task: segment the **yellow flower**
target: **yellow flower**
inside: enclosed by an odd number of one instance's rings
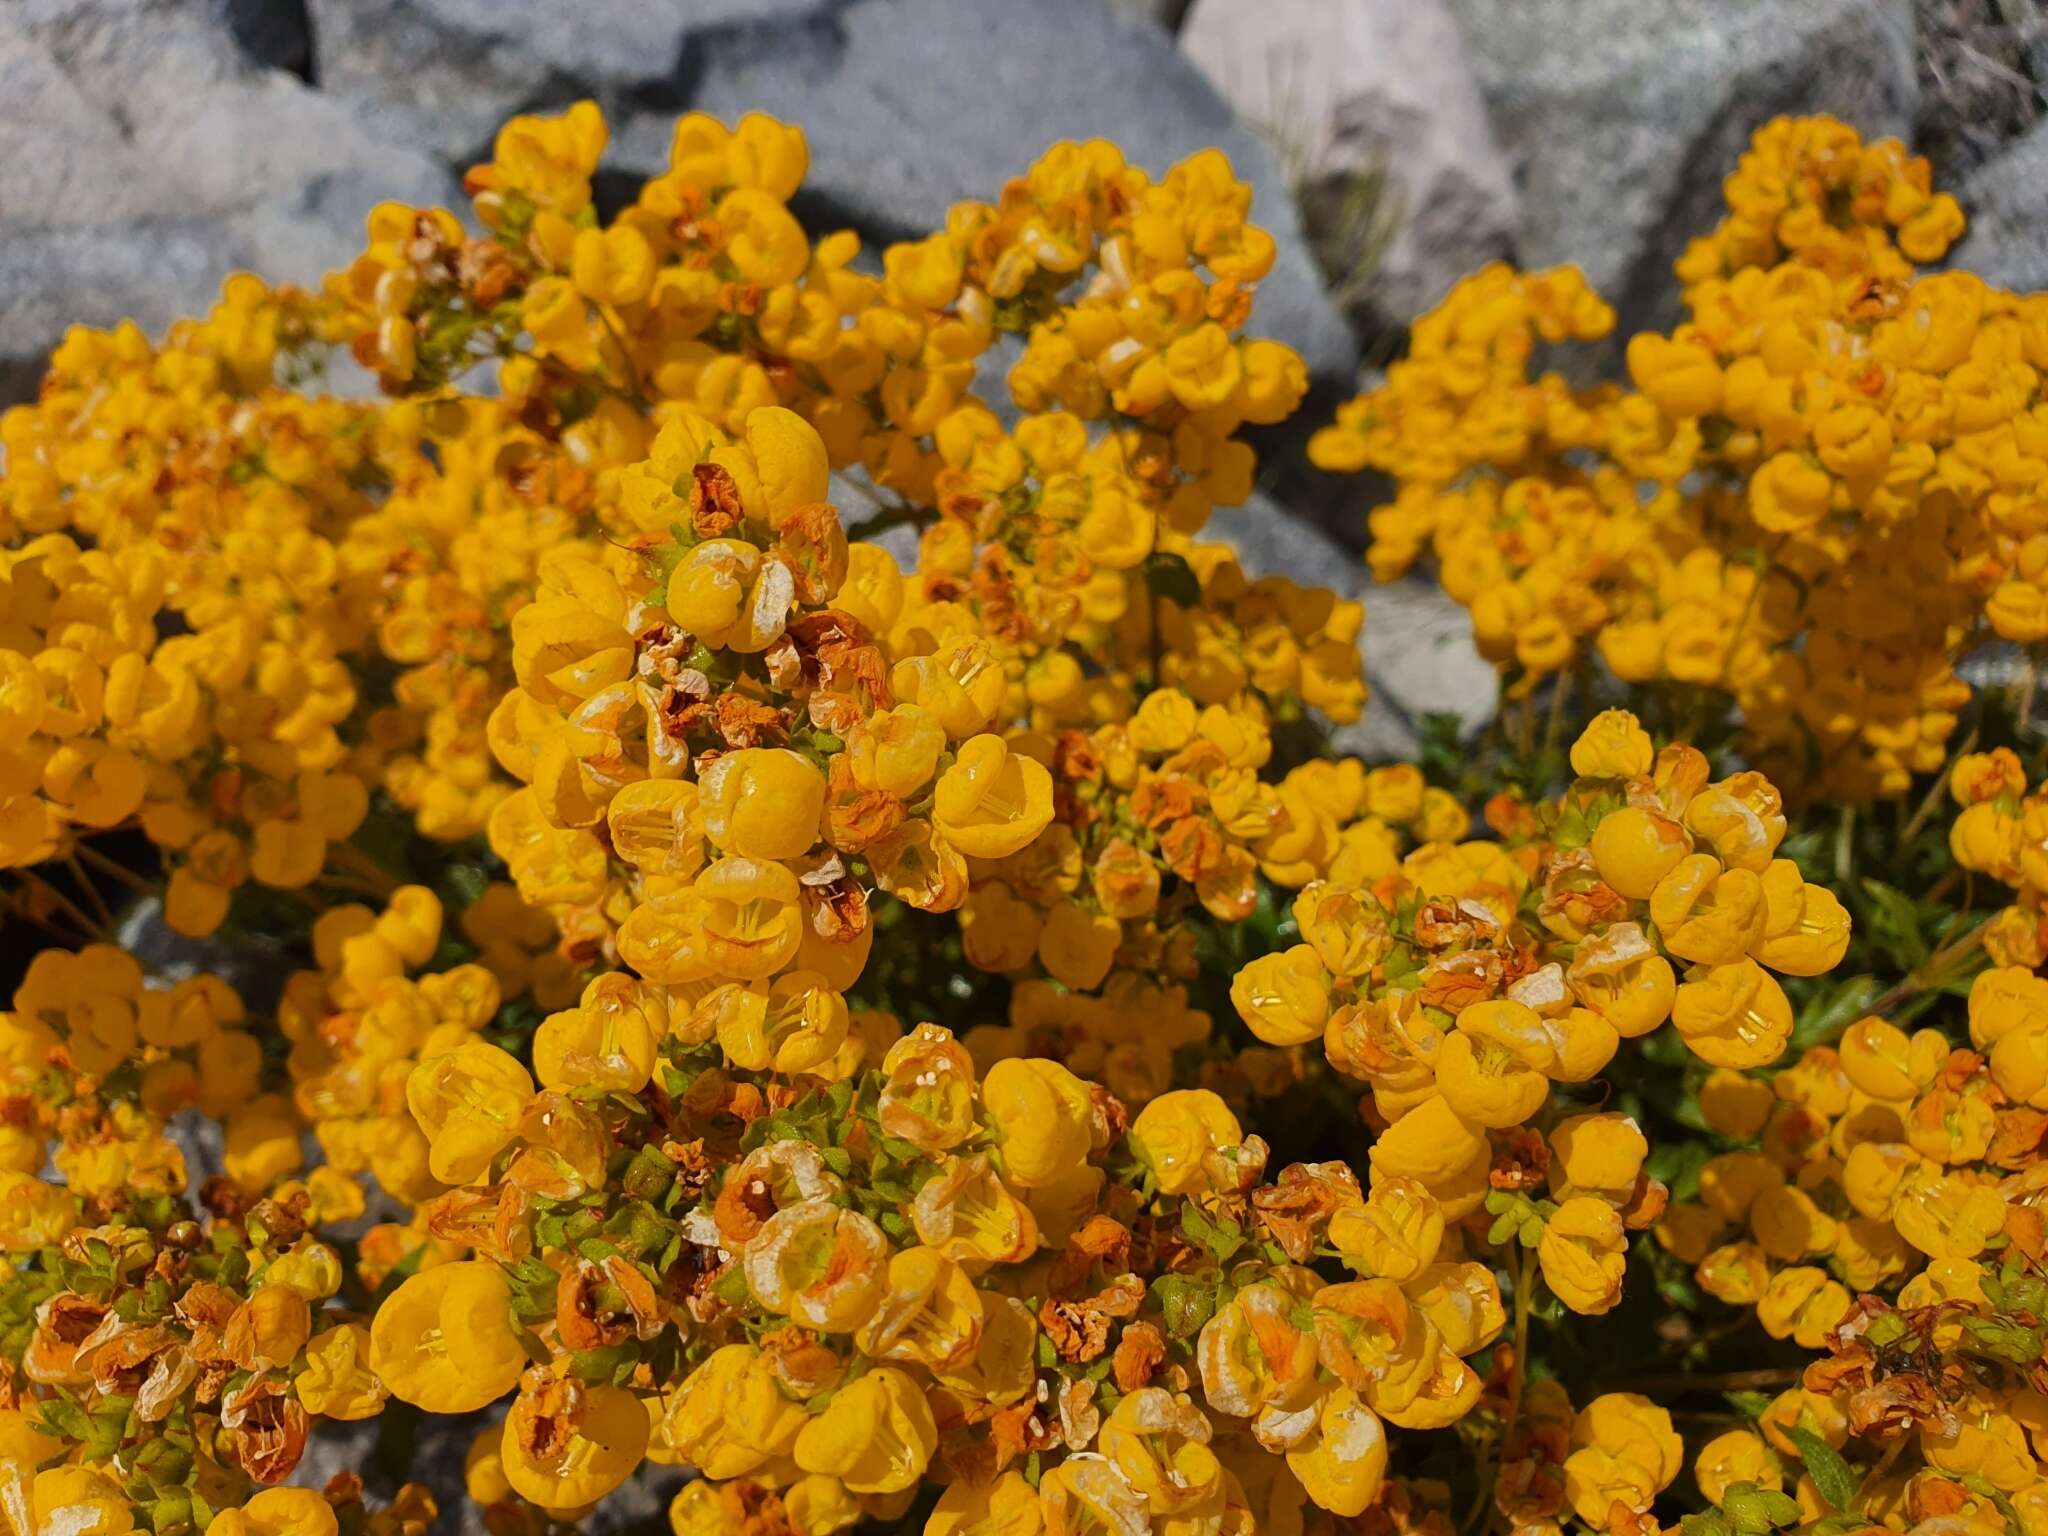
[[[371,1417],[380,1412],[390,1392],[370,1367],[372,1343],[369,1329],[361,1323],[339,1324],[314,1336],[306,1346],[305,1366],[294,1379],[294,1390],[310,1412],[328,1418],[347,1421]]]
[[[1546,1286],[1575,1312],[1592,1315],[1605,1313],[1620,1302],[1626,1265],[1626,1234],[1620,1217],[1612,1206],[1588,1195],[1567,1199],[1546,1223],[1538,1247],[1538,1258]]]
[[[1322,1037],[1329,1020],[1330,1004],[1329,977],[1313,947],[1302,943],[1289,949],[1259,956],[1240,969],[1231,982],[1231,998],[1241,1018],[1261,1042],[1280,1047],[1306,1044]]]
[[[815,766],[791,750],[756,748],[725,754],[703,771],[699,783],[701,812],[705,833],[722,852],[754,859],[791,860],[807,852],[818,839],[826,791],[825,777]]]
[[[516,1136],[519,1121],[534,1093],[533,1079],[512,1055],[483,1041],[468,1040],[453,1051],[419,1063],[405,1080],[406,1105],[431,1144],[430,1166],[436,1178],[451,1184],[467,1184],[482,1177],[494,1159]]]
[[[1056,1062],[1043,1058],[1015,1058],[995,1063],[982,1080],[982,1104],[999,1137],[1004,1175],[1017,1187],[1029,1189],[1057,1183],[1075,1173],[1087,1160],[1091,1146],[1094,1105],[1088,1085]]]
[[[1737,1483],[1748,1483],[1774,1492],[1783,1489],[1783,1471],[1776,1455],[1758,1434],[1746,1428],[1726,1431],[1703,1445],[1694,1460],[1694,1474],[1703,1495],[1716,1506],[1723,1506],[1729,1489]]]
[[[742,1261],[749,1288],[759,1304],[806,1327],[829,1333],[852,1333],[866,1322],[880,1304],[887,1289],[889,1244],[881,1229],[865,1216],[822,1199],[807,1199],[774,1213],[748,1243]]]
[[[1186,1394],[1177,1396],[1159,1387],[1143,1387],[1122,1397],[1100,1430],[1098,1449],[1118,1469],[1156,1517],[1170,1518],[1208,1504],[1220,1493],[1225,1472],[1208,1444],[1213,1428]]]
[[[807,1471],[836,1477],[856,1493],[889,1494],[915,1486],[930,1461],[939,1437],[933,1414],[914,1378],[891,1366],[880,1366],[868,1372],[834,1395],[826,1410],[804,1427],[793,1446],[796,1463]]]
[[[1617,922],[1601,934],[1581,942],[1566,975],[1570,985],[1583,1006],[1607,1020],[1624,1039],[1647,1034],[1670,1017],[1678,985],[1670,963],[1654,949],[1638,924]]]
[[[1175,398],[1190,411],[1206,410],[1222,405],[1236,393],[1243,375],[1237,349],[1222,327],[1207,322],[1171,343],[1164,355],[1165,382]]]
[[[528,1361],[513,1320],[509,1285],[496,1263],[479,1260],[438,1265],[408,1278],[378,1308],[371,1322],[370,1364],[378,1379],[399,1399],[432,1413],[453,1414],[475,1411],[511,1390]]]
[[[611,972],[592,981],[578,1007],[548,1015],[535,1032],[532,1047],[534,1069],[543,1087],[564,1090],[592,1086],[620,1092],[634,1093],[649,1082],[665,1020],[665,1011],[652,1018],[635,979]]]
[[[931,713],[909,702],[860,720],[847,736],[847,754],[853,777],[863,788],[879,790],[906,800],[916,797],[930,781],[946,746],[946,729]]]
[[[1198,1193],[1234,1185],[1231,1160],[1245,1140],[1240,1125],[1219,1096],[1206,1089],[1168,1091],[1148,1102],[1129,1127],[1128,1138],[1139,1159],[1151,1173],[1158,1189],[1167,1196]]]
[[[1375,1177],[1411,1177],[1431,1190],[1444,1206],[1446,1220],[1462,1216],[1482,1199],[1491,1150],[1483,1130],[1459,1115],[1441,1095],[1433,1093],[1403,1115],[1375,1140],[1369,1155]]]
[[[1006,857],[1024,848],[1052,822],[1053,809],[1051,776],[1040,763],[1010,748],[1000,737],[983,733],[960,744],[954,763],[941,774],[935,791],[933,821],[948,842],[968,857],[995,859]]]
[[[810,246],[803,230],[781,201],[764,191],[741,187],[730,192],[717,204],[716,217],[726,238],[726,252],[745,280],[765,288],[792,282],[801,275],[810,258]]]
[[[809,1419],[802,1404],[785,1395],[777,1381],[770,1358],[752,1345],[736,1342],[718,1348],[689,1374],[668,1405],[661,1432],[672,1450],[709,1479],[740,1477],[788,1453]]]
[[[651,1430],[648,1412],[632,1393],[612,1385],[587,1386],[574,1378],[528,1382],[508,1412],[502,1432],[501,1458],[504,1477],[519,1495],[548,1509],[574,1508],[595,1502],[623,1483],[643,1459]]]
[[[322,1494],[306,1488],[269,1488],[255,1492],[241,1508],[220,1510],[207,1531],[220,1531],[222,1536],[337,1536],[340,1526],[333,1507]]]
[[[1673,341],[1649,331],[1632,337],[1626,350],[1626,362],[1631,379],[1669,418],[1678,419],[1709,415],[1719,410],[1722,393],[1722,373],[1711,352],[1698,342]]]
[[[1697,964],[1726,965],[1739,960],[1763,937],[1766,914],[1764,885],[1756,874],[1741,868],[1726,870],[1711,855],[1693,854],[1680,861],[1659,883],[1650,896],[1650,913],[1668,951],[1674,956]]]
[[[1830,890],[1805,882],[1796,864],[1789,860],[1775,859],[1762,874],[1765,915],[1762,934],[1753,944],[1751,954],[1761,963],[1783,974],[1802,976],[1822,975],[1834,968],[1847,950],[1851,926],[1848,912]]]
[[[1329,1222],[1329,1240],[1355,1270],[1403,1284],[1416,1278],[1435,1261],[1443,1241],[1445,1226],[1441,1205],[1425,1186],[1411,1178],[1395,1176],[1378,1179],[1364,1204],[1340,1208]]]
[[[1552,1154],[1550,1177],[1552,1188],[1565,1198],[1579,1194],[1594,1194],[1618,1206],[1628,1204],[1649,1151],[1649,1142],[1631,1117],[1616,1113],[1590,1113],[1568,1117],[1557,1124],[1548,1135]]]
[[[1445,1036],[1434,1061],[1437,1085],[1445,1103],[1462,1119],[1486,1127],[1502,1129],[1521,1124],[1537,1111],[1550,1093],[1546,1070],[1556,1065],[1556,1046],[1544,1020],[1531,1008],[1509,999],[1493,999],[1469,1005],[1458,1017],[1456,1030]]]
[[[1708,786],[1692,797],[1684,809],[1683,822],[1696,839],[1704,841],[1725,866],[1761,873],[1766,870],[1786,829],[1781,797],[1775,787],[1759,773],[1745,772]]]
[[[627,224],[603,229],[586,228],[576,233],[570,271],[576,288],[591,300],[610,305],[636,304],[647,297],[655,279],[656,255],[643,234]]]
[[[1070,900],[1058,903],[1047,915],[1039,936],[1038,957],[1049,973],[1058,981],[1075,991],[1088,991],[1100,985],[1111,969],[1122,935],[1121,925],[1113,918]]]
[[[1612,1393],[1595,1398],[1573,1421],[1571,1441],[1574,1448],[1564,1465],[1565,1495],[1578,1517],[1597,1530],[1609,1528],[1611,1513],[1617,1505],[1625,1515],[1646,1512],[1657,1493],[1672,1483],[1683,1464],[1683,1444],[1672,1428],[1669,1413],[1638,1394]]]
[[[923,1536],[1039,1536],[1045,1523],[1039,1493],[1021,1472],[1009,1469],[990,1481],[956,1480],[943,1490],[925,1524]]]
[[[1205,1400],[1213,1410],[1243,1418],[1254,1418],[1270,1407],[1286,1412],[1307,1406],[1316,1391],[1318,1346],[1315,1334],[1293,1320],[1298,1298],[1279,1284],[1264,1282],[1242,1288],[1203,1326],[1196,1349]]]
[[[1571,748],[1570,758],[1574,773],[1585,778],[1631,778],[1648,774],[1654,757],[1654,745],[1634,714],[1626,710],[1610,709],[1595,717]]]
[[[960,1266],[930,1247],[918,1246],[897,1252],[889,1261],[886,1292],[876,1312],[855,1333],[855,1344],[864,1354],[881,1359],[911,1361],[941,1375],[969,1364],[980,1347],[986,1313],[981,1296]]]
[[[985,1156],[956,1157],[944,1165],[939,1175],[926,1181],[913,1200],[910,1215],[918,1238],[977,1275],[992,1264],[1017,1263],[1039,1248],[1039,1233],[1033,1213],[1000,1181]]]
[[[1385,1432],[1378,1418],[1348,1386],[1336,1386],[1322,1397],[1311,1432],[1286,1452],[1287,1464],[1317,1506],[1343,1518],[1358,1517],[1372,1504],[1384,1481],[1388,1454]]]
[[[1745,959],[1735,963],[1701,967],[1677,990],[1671,1013],[1672,1022],[1693,1052],[1711,1065],[1745,1070],[1768,1065],[1782,1054],[1790,1038],[1794,1020],[1791,1005],[1778,983],[1754,961]]]

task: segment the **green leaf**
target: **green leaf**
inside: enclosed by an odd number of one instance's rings
[[[1873,1522],[1865,1516],[1854,1513],[1836,1513],[1798,1528],[1798,1536],[1847,1536],[1851,1532],[1869,1529]]]
[[[1916,969],[1928,956],[1928,947],[1920,928],[1919,909],[1910,897],[1897,889],[1874,879],[1865,878],[1860,885],[1873,906],[1870,916],[1871,934],[1881,948],[1897,956],[1904,971]]]
[[[1850,1465],[1818,1435],[1807,1429],[1794,1427],[1788,1431],[1819,1494],[1834,1511],[1849,1512],[1856,1499],[1860,1485],[1860,1478]]]
[[[1179,1220],[1183,1235],[1208,1251],[1221,1263],[1227,1263],[1248,1241],[1242,1228],[1227,1217],[1211,1220],[1190,1202],[1183,1202]]]
[[[734,1263],[720,1275],[711,1288],[714,1295],[729,1306],[740,1308],[747,1306],[751,1300],[751,1294],[744,1271],[738,1263]]]
[[[2025,1326],[2009,1318],[1965,1318],[1963,1326],[1972,1353],[2004,1361],[2025,1368],[2035,1366],[2043,1357],[2042,1328]]]
[[[1173,1339],[1186,1339],[1195,1336],[1216,1312],[1217,1292],[1213,1284],[1184,1275],[1169,1273],[1154,1281],[1151,1290],[1160,1303],[1167,1332]]]
[[[1832,1043],[1853,1023],[1867,1012],[1869,1005],[1882,990],[1876,977],[1865,974],[1851,977],[1816,993],[1801,1011],[1791,1037],[1791,1046],[1796,1052]]]

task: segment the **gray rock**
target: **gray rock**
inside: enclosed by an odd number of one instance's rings
[[[1522,199],[1521,260],[1530,265],[1576,262],[1622,313],[1622,335],[1645,324],[1668,325],[1679,316],[1670,263],[1718,217],[1721,184],[1755,127],[1781,113],[1833,112],[1868,135],[1902,134],[1909,128],[1917,100],[1912,0],[1506,0],[1448,0],[1464,33],[1498,133],[1517,171]]]
[[[1188,18],[1180,42],[1240,113],[1279,143],[1300,184],[1307,228],[1342,303],[1361,312],[1369,325],[1401,327],[1438,300],[1455,280],[1489,261],[1511,255],[1519,216],[1513,182],[1466,59],[1456,24],[1441,0],[1266,0],[1255,7],[1241,0],[1200,0]]]
[[[311,281],[358,249],[364,215],[381,198],[443,203],[454,193],[453,180],[438,162],[387,138],[290,74],[256,65],[241,51],[220,12],[188,0],[111,0],[88,8],[32,0],[0,15],[0,202],[0,399],[31,394],[48,351],[72,323],[103,326],[132,317],[154,334],[178,316],[205,312],[228,274],[246,268],[276,280]]]
[[[1231,544],[1250,575],[1284,575],[1304,584],[1323,585],[1364,601],[1368,613],[1360,643],[1370,690],[1366,712],[1360,721],[1334,732],[1334,749],[1375,761],[1412,760],[1418,745],[1417,726],[1425,713],[1455,713],[1468,737],[1476,734],[1493,714],[1498,674],[1473,648],[1469,616],[1432,581],[1419,577],[1385,585],[1373,584],[1361,559],[1318,530],[1290,515],[1261,493],[1241,507],[1217,509],[1204,534]]]
[[[258,936],[192,938],[175,931],[164,921],[161,904],[155,897],[141,897],[120,912],[116,933],[121,946],[153,976],[176,982],[201,973],[218,976],[234,987],[252,1014],[270,1014],[281,995],[288,974],[297,965],[281,941]]]
[[[1997,286],[2020,292],[2033,292],[2048,288],[2048,119],[2044,119],[1973,173],[1956,192],[1970,223],[1967,234],[1951,254],[1952,265],[1976,273]]]
[[[1279,260],[1260,289],[1252,329],[1296,346],[1319,378],[1342,381],[1354,363],[1354,342],[1326,297],[1274,158],[1158,26],[1113,14],[1098,0],[860,0],[821,11],[803,26],[712,28],[693,36],[686,105],[728,118],[757,109],[803,124],[811,143],[810,210],[821,222],[836,219],[880,240],[911,237],[941,226],[948,206],[964,198],[992,198],[1051,142],[1102,135],[1116,141],[1133,161],[1159,174],[1197,149],[1220,146],[1255,190],[1254,217],[1276,236]],[[631,119],[619,137],[622,156],[638,170],[655,170],[666,160],[669,111]]]
[[[302,281],[353,253],[365,213],[379,199],[458,204],[460,171],[488,156],[496,129],[515,111],[556,109],[591,95],[611,113],[617,145],[599,186],[600,202],[617,202],[665,163],[675,116],[698,107],[730,118],[759,108],[803,124],[810,133],[814,170],[799,211],[815,226],[853,225],[875,244],[928,232],[963,197],[990,197],[1055,139],[1105,134],[1154,171],[1202,147],[1220,145],[1257,190],[1256,216],[1277,235],[1280,259],[1261,291],[1256,329],[1298,347],[1319,379],[1335,385],[1350,371],[1354,343],[1324,294],[1277,165],[1155,22],[1097,0],[587,0],[127,0],[18,0],[0,16],[0,208],[0,374],[16,396],[39,375],[42,355],[72,320],[101,325],[130,314],[154,331],[211,301],[220,278],[240,266]]]
[[[320,86],[407,142],[419,144],[460,170],[487,158],[498,126],[517,111],[557,109],[583,97],[597,99],[617,125],[620,115],[651,108],[647,96],[675,95],[675,83],[693,69],[685,45],[696,34],[738,28],[782,28],[833,8],[838,0],[581,0],[570,6],[555,0],[307,0],[318,47]]]

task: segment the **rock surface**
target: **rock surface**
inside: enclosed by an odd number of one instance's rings
[[[1622,335],[1645,324],[1669,325],[1679,314],[1669,264],[1717,216],[1721,182],[1756,126],[1781,113],[1831,112],[1869,134],[1901,134],[1910,127],[1917,98],[1912,0],[1546,0],[1451,0],[1496,128],[1518,175],[1523,210],[1519,258],[1530,265],[1576,262],[1620,310]]]
[[[1498,676],[1472,645],[1469,616],[1430,579],[1419,577],[1385,585],[1374,584],[1360,558],[1260,493],[1242,507],[1217,509],[1204,533],[1232,544],[1250,575],[1284,575],[1304,584],[1324,585],[1364,601],[1368,615],[1361,643],[1370,693],[1362,720],[1335,733],[1336,750],[1380,761],[1414,757],[1420,720],[1426,713],[1454,713],[1467,736],[1476,734],[1493,712]]]
[[[1063,138],[1108,137],[1155,174],[1196,150],[1218,145],[1255,190],[1254,217],[1274,233],[1280,250],[1274,271],[1260,286],[1253,329],[1296,346],[1320,378],[1342,380],[1356,359],[1350,333],[1327,300],[1273,156],[1157,25],[1112,13],[1098,0],[858,0],[825,10],[802,25],[708,29],[694,35],[686,104],[725,117],[757,109],[806,124],[813,154],[808,190],[820,219],[836,218],[881,241],[937,228],[950,204],[964,197],[991,197],[1050,143]],[[637,169],[655,170],[667,156],[667,113],[646,113],[629,123],[620,147]]]
[[[1974,172],[1957,192],[1969,221],[1969,231],[1952,254],[1952,263],[2002,287],[2025,293],[2048,289],[2048,119],[2044,119]]]
[[[1437,301],[1459,276],[1512,253],[1519,215],[1515,189],[1449,12],[1439,0],[1199,0],[1181,33],[1181,43],[1241,115],[1287,146],[1291,169],[1300,177],[1306,225],[1345,306],[1360,311],[1368,327],[1403,326]]]
[[[103,0],[95,5],[19,0],[0,13],[0,247],[0,400],[32,394],[47,352],[71,323],[105,325],[130,316],[155,333],[179,315],[205,312],[226,274],[247,267],[281,278],[306,279],[345,256],[359,238],[364,214],[381,198],[444,202],[455,190],[448,168],[281,69],[259,67],[242,53],[223,11],[177,0]]]
[[[1262,288],[1257,328],[1297,346],[1321,381],[1341,386],[1356,358],[1350,334],[1325,296],[1277,165],[1153,18],[1093,0],[577,0],[16,0],[0,14],[0,209],[0,400],[31,393],[44,355],[68,324],[133,316],[153,332],[210,302],[222,277],[241,266],[301,281],[353,254],[365,212],[379,199],[455,203],[462,170],[485,158],[504,118],[595,97],[612,117],[616,146],[599,185],[600,202],[618,203],[666,161],[674,118],[696,108],[729,117],[760,109],[803,124],[812,139],[813,173],[798,210],[815,227],[854,226],[874,245],[929,231],[960,198],[992,196],[1054,140],[1104,134],[1156,172],[1202,147],[1221,146],[1257,191],[1256,215],[1279,239],[1277,268]]]

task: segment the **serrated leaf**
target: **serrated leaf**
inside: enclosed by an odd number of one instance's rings
[[[1857,1497],[1861,1480],[1851,1466],[1821,1437],[1809,1430],[1795,1427],[1788,1432],[1819,1494],[1834,1511],[1849,1512]]]

